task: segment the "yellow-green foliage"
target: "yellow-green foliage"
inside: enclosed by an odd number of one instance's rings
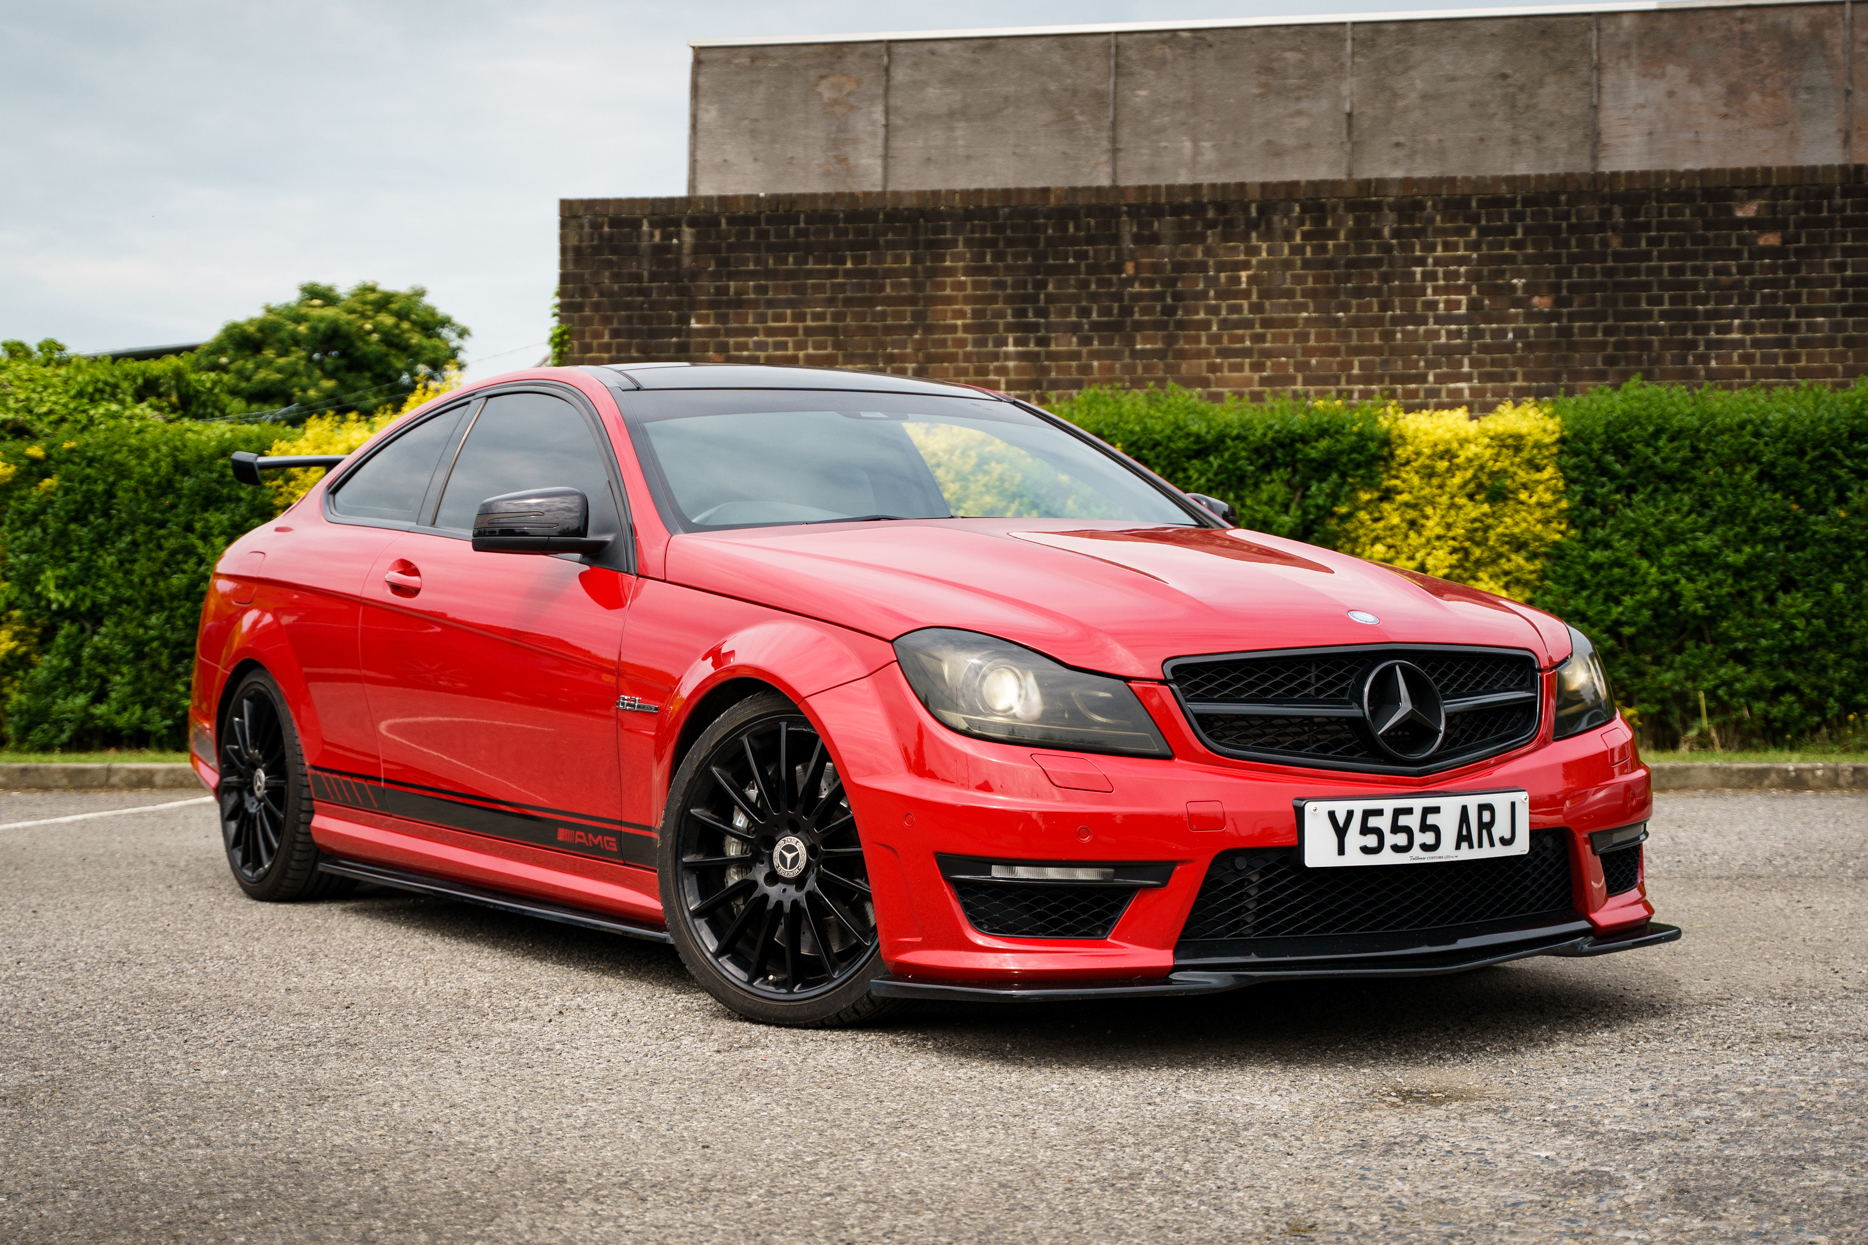
[[[906,430],[930,468],[952,513],[957,516],[1022,517],[1049,514],[1085,518],[1107,517],[1107,503],[1096,493],[1032,454],[978,429],[946,424],[910,422]]]
[[[1535,403],[1501,405],[1492,415],[1473,421],[1465,409],[1389,414],[1390,459],[1377,484],[1362,490],[1339,513],[1339,548],[1355,555],[1462,583],[1518,600],[1527,600],[1541,584],[1546,552],[1567,533],[1564,481],[1556,458],[1561,426],[1557,417]]]
[[[308,419],[296,436],[275,442],[268,453],[275,455],[349,454],[395,420],[458,386],[462,379],[459,370],[450,368],[446,373],[428,378],[409,394],[399,409],[364,417],[356,414],[317,416]],[[288,507],[305,494],[325,474],[323,467],[289,470],[270,484],[272,494],[281,509]]]

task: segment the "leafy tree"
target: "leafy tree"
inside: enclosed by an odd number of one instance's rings
[[[551,324],[549,332],[550,362],[552,366],[565,366],[568,361],[572,338],[572,327],[563,321],[559,292],[554,291],[551,307]]]
[[[193,355],[194,366],[205,374],[226,376],[229,392],[255,409],[301,408],[321,412],[353,410],[367,412],[399,406],[405,395],[428,377],[459,365],[462,345],[471,331],[429,303],[421,285],[397,292],[366,281],[341,294],[334,286],[310,282],[301,285],[296,301],[268,305],[262,315],[230,323]]]
[[[96,359],[70,355],[61,343],[47,338],[36,349],[16,340],[0,342],[0,440],[40,438],[74,433],[125,419],[207,419],[232,413],[240,405],[226,394],[226,377],[196,372],[189,357],[175,356],[149,360]]]

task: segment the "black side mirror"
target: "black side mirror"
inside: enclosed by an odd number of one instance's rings
[[[588,536],[588,501],[583,491],[565,486],[509,493],[484,500],[478,507],[471,538],[474,551],[538,554],[596,553],[608,546],[613,538]]]
[[[1230,526],[1237,526],[1235,509],[1229,504],[1212,496],[1189,492],[1187,496]]]

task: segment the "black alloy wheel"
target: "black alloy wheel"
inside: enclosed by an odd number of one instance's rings
[[[715,997],[751,1019],[791,1025],[840,1025],[871,1019],[890,1008],[868,994],[868,982],[881,971],[877,925],[858,826],[830,751],[809,720],[784,698],[772,692],[743,700],[710,726],[686,757],[672,785],[662,831],[662,896],[669,929],[691,972]]]
[[[225,852],[237,884],[251,897],[269,901],[288,901],[338,893],[352,888],[349,880],[318,873],[318,853],[310,834],[312,801],[297,734],[277,683],[257,669],[243,677],[225,708],[218,735],[220,779],[217,791]]]

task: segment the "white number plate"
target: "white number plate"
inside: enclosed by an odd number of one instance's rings
[[[1303,804],[1302,844],[1305,865],[1312,868],[1400,864],[1516,856],[1528,852],[1529,802],[1525,791],[1503,791],[1478,794],[1422,793],[1403,797],[1309,800]]]

